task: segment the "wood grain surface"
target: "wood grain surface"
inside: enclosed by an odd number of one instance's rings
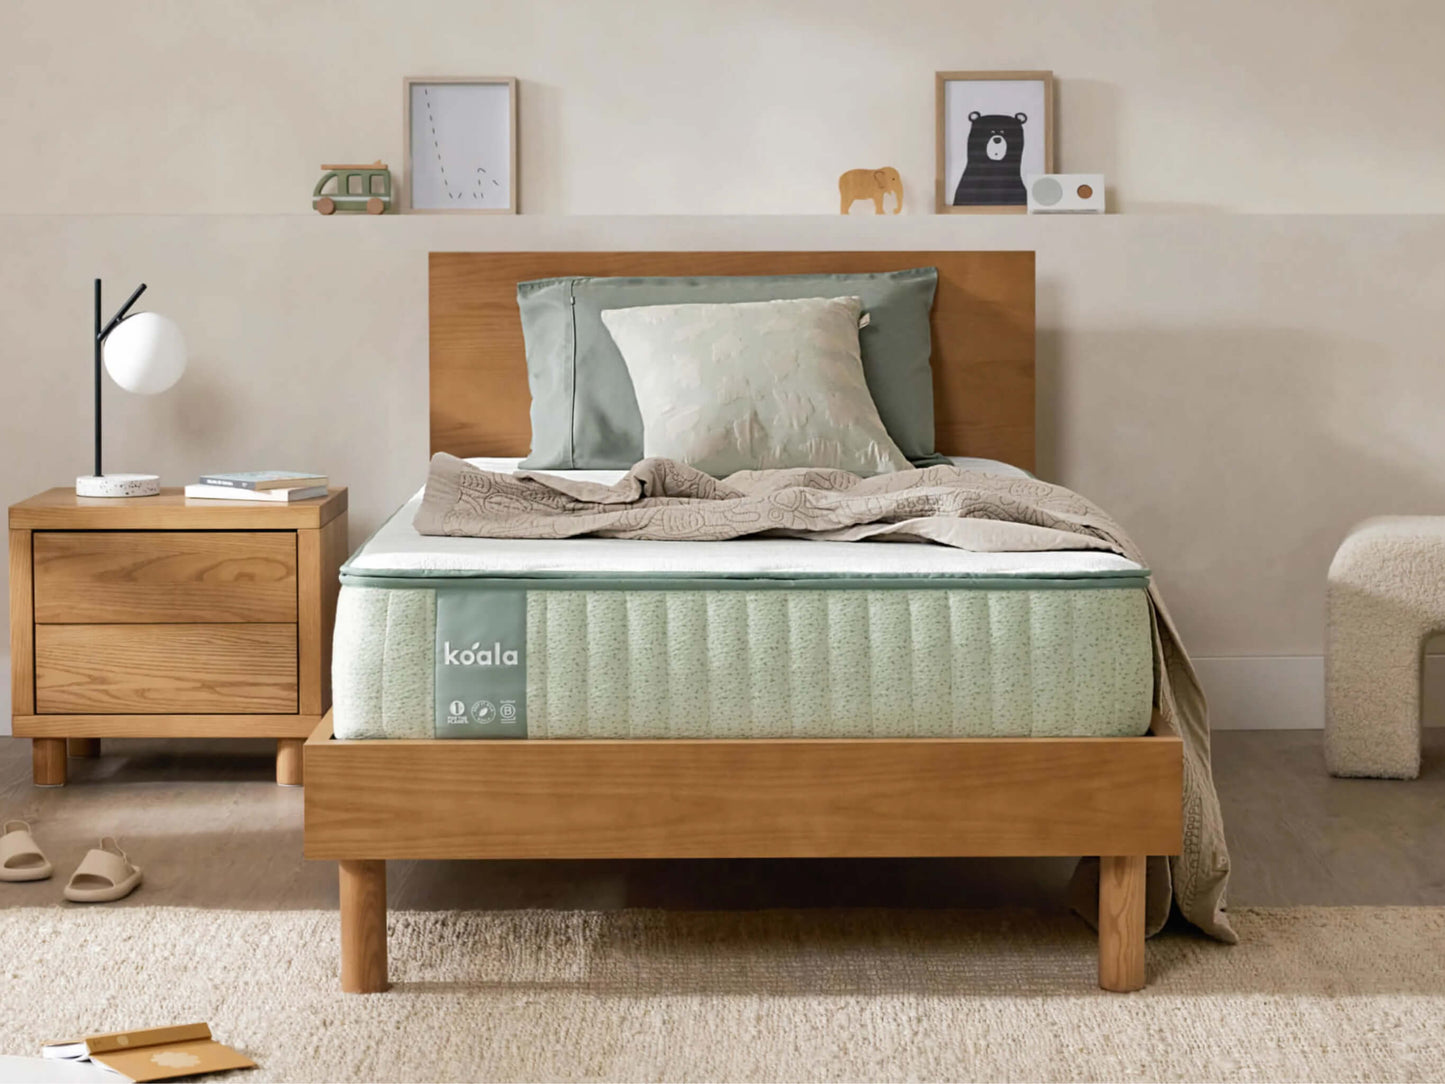
[[[318,716],[330,707],[332,638],[337,599],[340,585],[339,570],[349,553],[347,515],[343,512],[320,529],[297,531],[300,609],[298,619],[299,701],[301,712]]]
[[[203,623],[238,622],[287,623],[297,621],[297,545],[295,532],[133,531],[43,531],[34,533],[34,573],[35,619],[38,623]]]
[[[1054,739],[475,741],[338,741],[321,739],[319,727],[306,749],[306,854],[318,858],[480,858],[1002,856],[1178,853],[1181,835],[1181,746],[1178,738]]]
[[[1141,855],[1105,855],[1101,858],[1098,931],[1099,936],[1098,981],[1101,988],[1116,992],[1126,992],[1142,989],[1145,984],[1145,898],[1146,856]]]
[[[67,743],[65,739],[40,738],[32,740],[32,779],[34,784],[41,787],[64,786],[68,780]]]
[[[0,810],[38,822],[45,850],[58,865],[56,879],[2,889],[8,906],[53,908],[70,865],[95,844],[98,825],[119,829],[143,864],[153,840],[161,856],[146,867],[146,885],[133,899],[143,906],[262,910],[336,909],[337,876],[334,864],[303,859],[303,791],[274,786],[274,742],[250,739],[139,739],[107,740],[102,760],[69,760],[71,781],[84,791],[37,791],[31,784],[31,743],[0,740]],[[1212,738],[1213,765],[1231,851],[1230,907],[1370,906],[1445,907],[1445,837],[1439,812],[1445,808],[1445,728],[1425,728],[1422,778],[1407,784],[1330,778],[1322,769],[1319,730],[1217,731]],[[388,901],[397,910],[506,910],[531,907],[571,911],[641,907],[673,910],[799,908],[1026,908],[1061,913],[1075,859],[899,859],[786,861],[388,862]]]
[[[563,276],[750,275],[884,271],[934,265],[940,273],[932,320],[937,449],[944,454],[996,458],[1031,470],[1034,465],[1035,331],[1034,254],[1030,252],[923,251],[919,252],[726,252],[430,253],[430,449],[465,456],[525,456],[530,448],[530,397],[516,287],[523,280]]]
[[[302,786],[304,780],[303,769],[304,751],[304,742],[302,738],[278,738],[276,752],[276,780],[279,785],[288,786]]]
[[[11,710],[15,715],[34,712],[34,638],[32,570],[32,531],[11,528],[9,532],[9,598]]]
[[[36,625],[36,702],[39,713],[85,714],[216,713],[250,714],[297,711],[297,640],[295,624],[187,624],[101,625]],[[72,731],[69,736],[99,736]]]
[[[128,738],[305,738],[315,729],[319,717],[297,714],[243,714],[237,713],[203,714],[166,713],[162,714],[57,714],[14,716],[12,721],[15,737]]]
[[[388,989],[386,869],[385,861],[345,860],[339,863],[339,891],[341,938],[341,989],[347,993],[376,993]]]
[[[187,500],[181,487],[164,487],[159,495],[141,498],[115,499],[78,497],[71,488],[56,487],[9,507],[9,527],[14,528],[70,530],[282,530],[320,527],[347,509],[347,490],[333,487],[326,496],[288,504],[224,500]]]

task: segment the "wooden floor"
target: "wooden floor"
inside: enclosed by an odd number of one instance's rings
[[[301,859],[302,792],[273,785],[273,742],[108,740],[100,760],[70,760],[72,785],[58,790],[31,787],[29,742],[0,737],[0,819],[27,818],[58,872],[48,883],[0,884],[0,907],[59,904],[62,882],[101,835],[116,834],[146,875],[146,885],[123,905],[165,905],[268,909],[335,907],[338,891],[334,865]],[[1319,731],[1225,732],[1215,735],[1215,772],[1234,860],[1233,904],[1270,906],[1372,904],[1445,905],[1445,730],[1428,732],[1424,773],[1414,782],[1330,779],[1324,772]],[[1059,906],[1072,860],[932,860],[848,861],[390,862],[389,896],[393,908],[452,909],[665,907],[681,909],[856,906],[938,907]]]

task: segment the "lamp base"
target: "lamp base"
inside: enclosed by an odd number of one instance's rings
[[[152,496],[160,494],[159,476],[151,474],[108,474],[100,476],[79,476],[76,480],[75,491],[77,496],[101,498],[126,498]]]

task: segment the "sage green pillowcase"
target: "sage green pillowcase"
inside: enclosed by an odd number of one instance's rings
[[[533,469],[628,469],[643,457],[643,423],[624,360],[601,318],[602,310],[678,304],[707,304],[848,296],[860,297],[870,322],[859,334],[866,383],[890,438],[910,461],[922,465],[945,462],[935,449],[929,318],[937,283],[935,267],[890,272],[773,276],[591,278],[573,277],[523,282],[517,286],[531,391],[532,452],[521,466]]]

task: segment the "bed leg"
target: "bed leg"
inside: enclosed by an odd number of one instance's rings
[[[386,865],[384,860],[341,860],[339,864],[341,943],[341,987],[345,993],[372,993],[384,991],[389,987],[387,975],[387,940]]]
[[[1100,988],[1116,992],[1127,992],[1141,989],[1145,984],[1145,856],[1103,856],[1100,861],[1098,944],[1098,980]]]
[[[304,781],[303,768],[304,739],[281,738],[277,739],[276,758],[276,783],[282,786],[302,786]]]

